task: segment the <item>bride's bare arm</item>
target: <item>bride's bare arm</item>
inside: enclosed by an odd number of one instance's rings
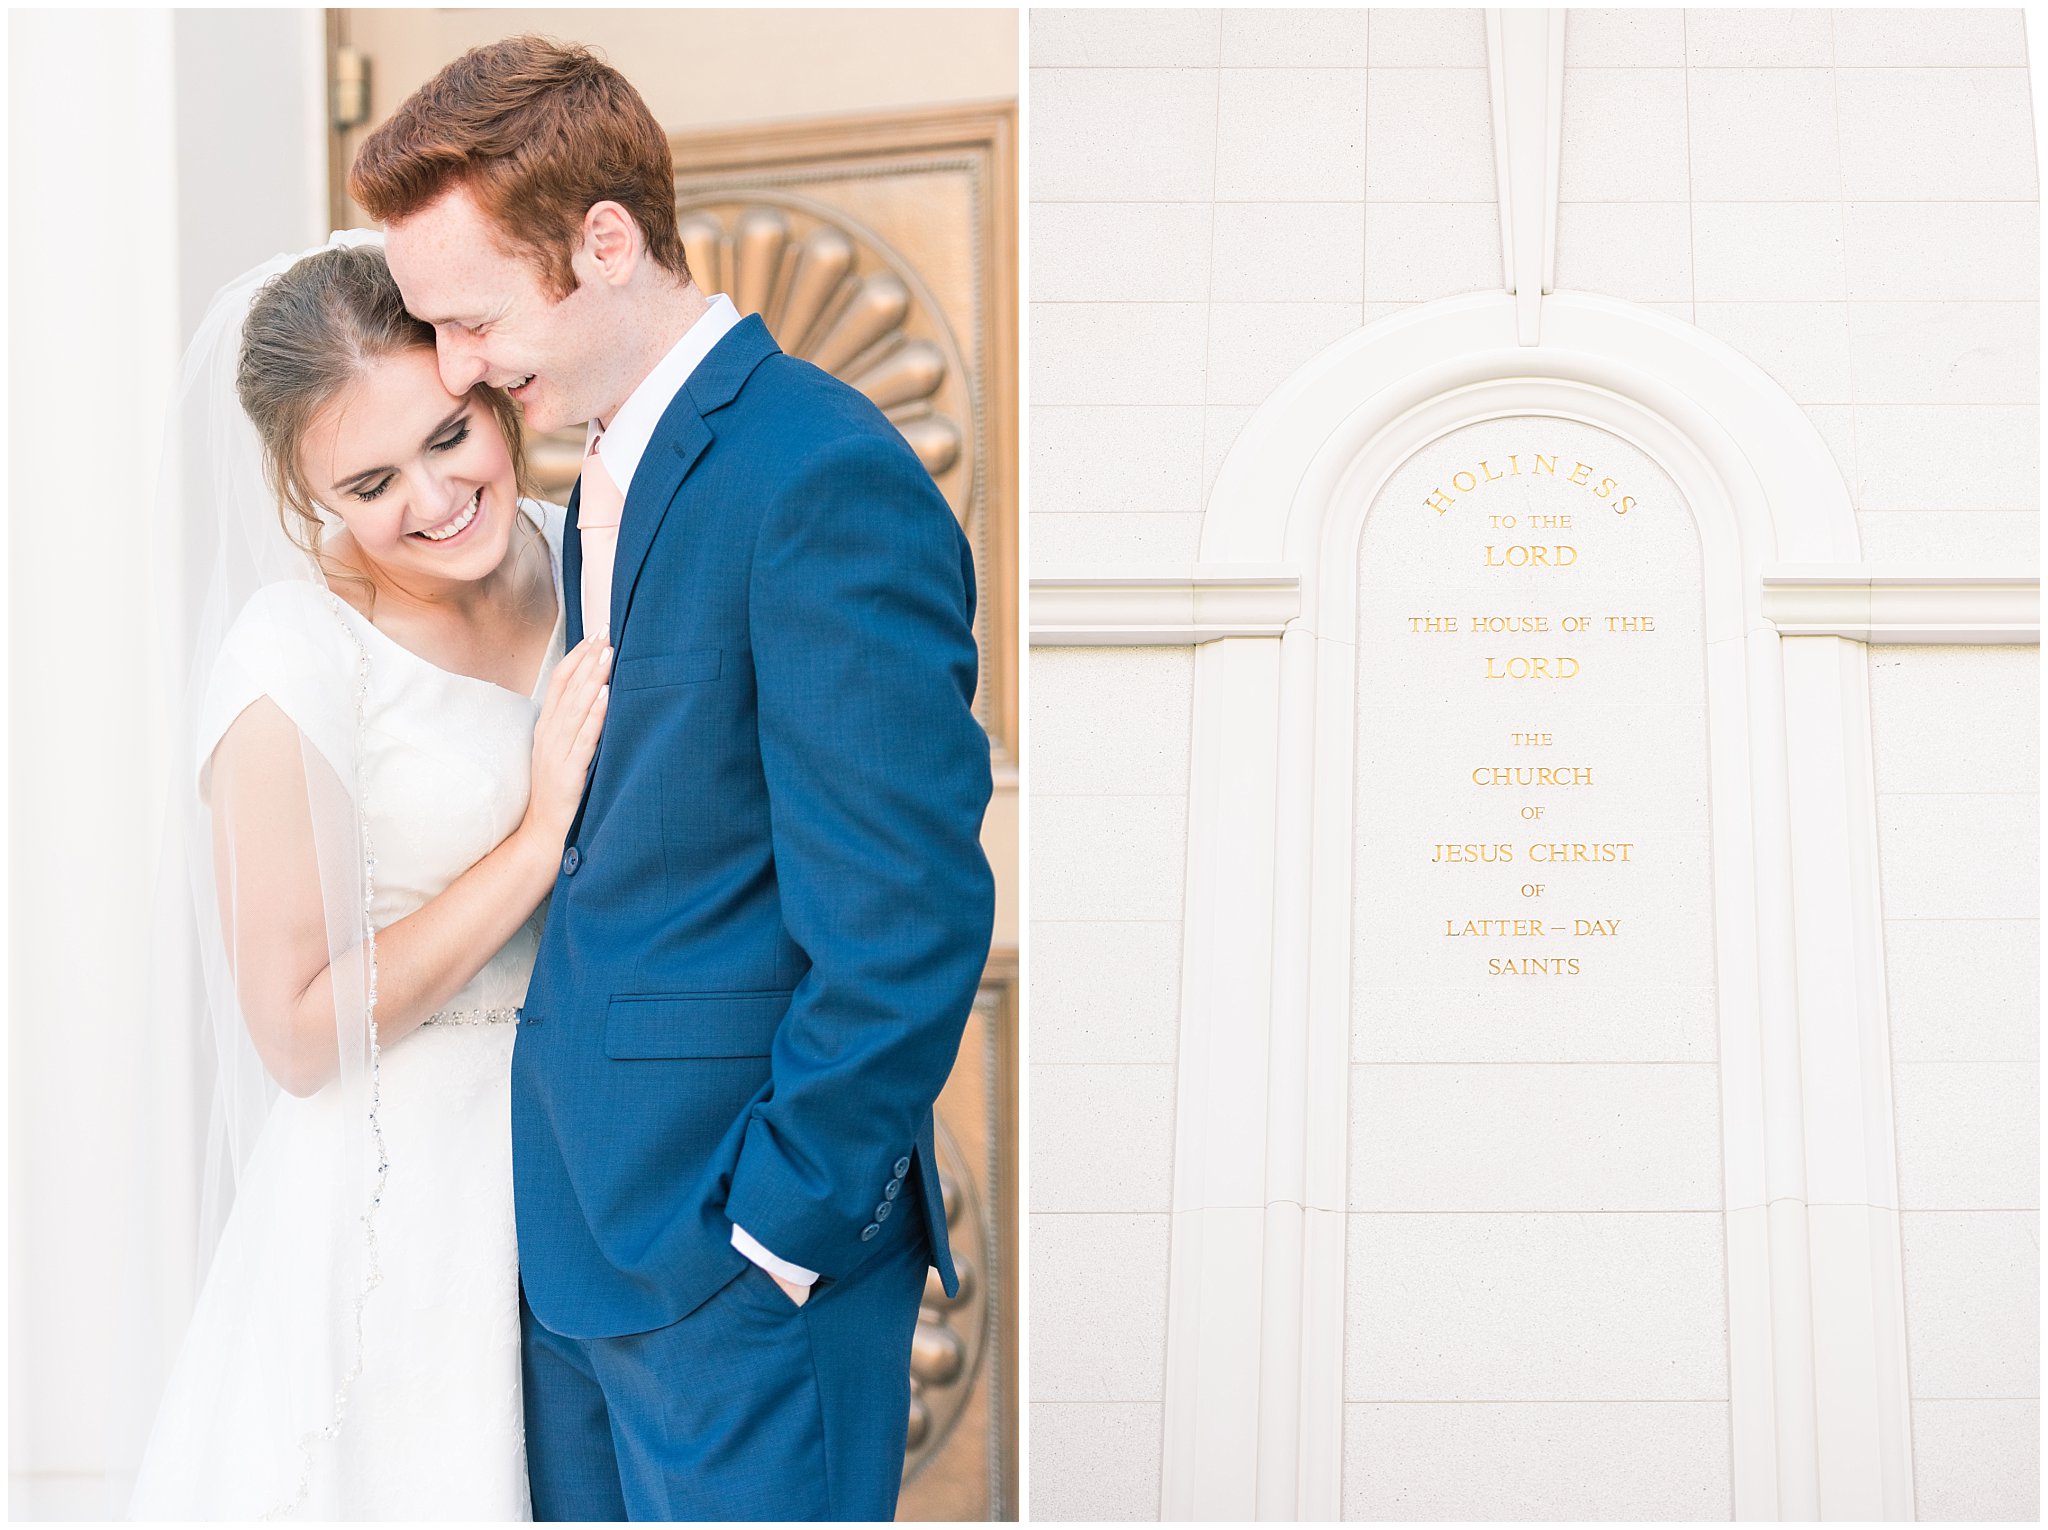
[[[356,845],[356,820],[349,794],[280,708],[263,698],[243,711],[218,744],[213,759],[213,828],[218,906],[241,1007],[260,1057],[278,1083],[293,1095],[311,1095],[337,1074],[339,1053],[332,964],[359,960],[359,909],[342,952],[331,939],[322,893],[321,859]],[[421,908],[377,932],[377,1029],[382,1045],[408,1033],[464,986],[522,925],[551,889],[608,703],[609,648],[587,641],[556,667],[536,726],[531,794],[518,829]]]

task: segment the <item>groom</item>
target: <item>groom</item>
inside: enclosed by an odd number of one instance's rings
[[[614,654],[605,731],[552,897],[512,1066],[514,1171],[522,1286],[526,1443],[538,1519],[890,1519],[908,1433],[910,1343],[928,1266],[954,1292],[930,1109],[950,1069],[990,943],[994,889],[977,837],[990,790],[987,740],[969,708],[977,674],[970,551],[949,508],[901,437],[864,397],[780,350],[762,323],[694,285],[676,227],[669,146],[628,81],[584,50],[524,36],[469,52],[423,88],[361,147],[349,189],[386,228],[388,262],[412,312],[435,327],[444,384],[458,395],[480,382],[509,390],[537,432],[588,421],[583,473],[569,506],[564,568],[570,642],[608,631]]]

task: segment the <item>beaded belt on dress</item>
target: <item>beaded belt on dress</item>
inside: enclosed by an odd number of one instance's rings
[[[434,1013],[420,1023],[424,1025],[451,1024],[474,1025],[516,1023],[520,1017],[520,1009],[514,1008],[461,1008],[444,1010]]]

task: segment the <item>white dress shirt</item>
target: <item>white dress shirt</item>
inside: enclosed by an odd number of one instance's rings
[[[629,496],[632,478],[663,414],[699,363],[741,319],[727,295],[714,294],[703,313],[631,393],[609,423],[593,420],[587,424],[585,448],[587,454],[592,439],[602,432],[598,452],[622,495]]]
[[[602,434],[596,449],[621,494],[630,498],[631,481],[660,420],[697,365],[741,319],[728,295],[716,294],[709,299],[707,308],[632,392],[608,424],[594,420],[587,424],[585,450],[589,452],[592,439]],[[777,1257],[734,1222],[731,1234],[731,1245],[752,1262],[789,1284],[809,1287],[819,1278],[816,1272]]]

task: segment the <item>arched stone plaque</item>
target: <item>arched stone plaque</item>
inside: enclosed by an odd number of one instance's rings
[[[1357,1002],[1366,1054],[1383,1060],[1712,1061],[1714,1054],[1704,649],[1698,539],[1677,489],[1643,452],[1597,427],[1549,417],[1492,420],[1451,432],[1416,454],[1382,488],[1367,519],[1361,550],[1358,649]]]
[[[1466,425],[1432,440],[1395,469],[1372,498],[1359,548],[1346,1332],[1346,1517],[1461,1517],[1489,1481],[1503,1517],[1571,1515],[1598,1501],[1619,1516],[1729,1515],[1728,1381],[1704,623],[1699,535],[1678,488],[1643,450],[1598,426],[1553,416],[1508,416]],[[1595,1438],[1628,1448],[1577,1460]]]

